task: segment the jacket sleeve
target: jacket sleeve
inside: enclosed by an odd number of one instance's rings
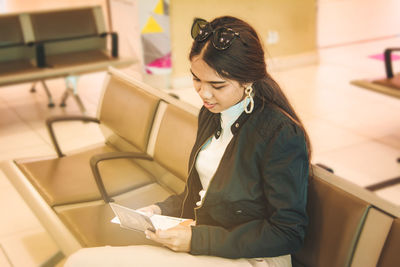
[[[161,202],[156,203],[154,204],[160,206],[162,216],[163,215],[177,217],[181,216],[182,207],[184,198],[186,194],[187,186],[185,186],[185,189],[181,194],[177,195],[172,195],[168,197],[168,198]]]
[[[292,125],[284,125],[259,154],[261,163],[257,164],[263,179],[263,189],[270,215],[268,218],[253,220],[230,229],[216,226],[203,225],[193,226],[192,230],[191,253],[198,255],[211,255],[229,258],[241,258],[272,257],[294,253],[302,245],[308,220],[306,212],[307,190],[309,165],[305,140],[302,131]]]

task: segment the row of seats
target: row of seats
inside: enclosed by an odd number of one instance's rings
[[[107,31],[101,6],[89,6],[85,7],[5,14],[0,15],[0,86],[26,82],[42,81],[52,78],[72,76],[107,69],[108,66],[121,67],[129,66],[135,60],[118,57],[118,35]],[[43,84],[49,97],[49,106],[53,106],[51,95],[47,87]],[[107,36],[111,37],[109,42]]]
[[[111,68],[104,83],[104,90],[96,118],[81,116],[53,117],[46,122],[58,157],[22,159],[2,162],[0,167],[23,197],[66,256],[83,247],[112,245],[155,244],[145,238],[142,233],[121,228],[109,221],[115,216],[107,203],[112,199],[119,204],[133,208],[138,208],[164,199],[170,195],[182,192],[185,184],[189,154],[195,139],[197,127],[197,109],[153,88],[134,80],[122,72]],[[399,208],[317,166],[313,166],[309,189],[308,211],[310,218],[310,222],[304,246],[293,258],[294,266],[320,267],[367,266],[396,266],[400,259],[396,249],[400,244],[400,212]],[[70,120],[80,120],[97,123],[104,134],[105,142],[94,147],[90,147],[65,155],[57,141],[53,127],[54,123]]]

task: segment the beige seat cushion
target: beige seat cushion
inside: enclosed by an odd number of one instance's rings
[[[118,225],[110,222],[115,216],[108,204],[99,205],[76,208],[59,212],[60,217],[75,236],[84,247],[88,247],[109,245],[118,246],[129,245],[150,244],[151,242],[145,238],[143,233],[131,230],[123,229]],[[135,209],[141,207],[149,205],[155,202],[161,201],[168,197],[170,193],[158,184],[154,183],[132,191],[116,199],[116,203]]]
[[[104,146],[66,157],[46,160],[34,161],[29,161],[17,160],[16,163],[30,181],[50,206],[54,206],[101,199],[100,194],[91,171],[89,161],[92,156],[96,154],[114,151],[111,147]],[[150,183],[155,180],[149,173],[130,160],[126,159],[120,159],[102,162],[98,165],[107,191],[112,196]]]
[[[400,264],[400,218],[396,218],[398,219],[395,219],[392,225],[391,231],[390,231],[388,236],[381,254],[379,262],[377,266],[380,267],[390,267],[399,266]]]
[[[318,267],[323,266],[338,267],[349,266],[360,232],[362,226],[369,209],[369,204],[362,200],[316,177],[310,179],[308,204],[309,224],[307,231],[304,245],[300,251],[295,255],[294,260],[300,264],[296,266]]]

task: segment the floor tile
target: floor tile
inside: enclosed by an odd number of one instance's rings
[[[400,207],[400,184],[398,184],[375,192],[376,194],[390,202],[394,203]]]
[[[9,109],[7,105],[5,105],[0,107],[0,153],[7,152],[15,149],[19,149],[37,145],[44,145],[47,143],[26,124],[21,119],[16,113]]]
[[[314,163],[322,163],[334,169],[335,174],[356,184],[363,187],[383,181],[397,176],[400,172],[400,165],[396,160],[400,155],[400,150],[385,145],[374,141],[367,141],[362,143],[356,144],[329,152],[325,152],[314,155]]]
[[[317,154],[344,148],[351,145],[360,143],[364,142],[368,140],[368,138],[358,134],[354,133],[351,131],[337,126],[333,124],[319,118],[314,117],[313,119],[304,120],[303,122],[308,133],[311,141],[313,152]]]
[[[79,121],[72,121],[70,122],[62,122],[54,123],[53,127],[57,142],[58,142],[62,151],[67,151],[76,149],[84,147],[92,144],[96,144],[104,141],[104,137],[97,123],[87,123]],[[37,125],[34,131],[38,134],[52,147],[52,143],[47,128]]]
[[[394,148],[399,149],[400,149],[400,131],[393,131],[392,133],[385,136],[380,137],[377,141],[387,145]]]

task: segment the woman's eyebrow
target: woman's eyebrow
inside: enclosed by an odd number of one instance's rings
[[[225,81],[204,81],[211,84],[221,84],[227,82]],[[200,80],[193,72],[190,68],[190,71],[195,78]]]

